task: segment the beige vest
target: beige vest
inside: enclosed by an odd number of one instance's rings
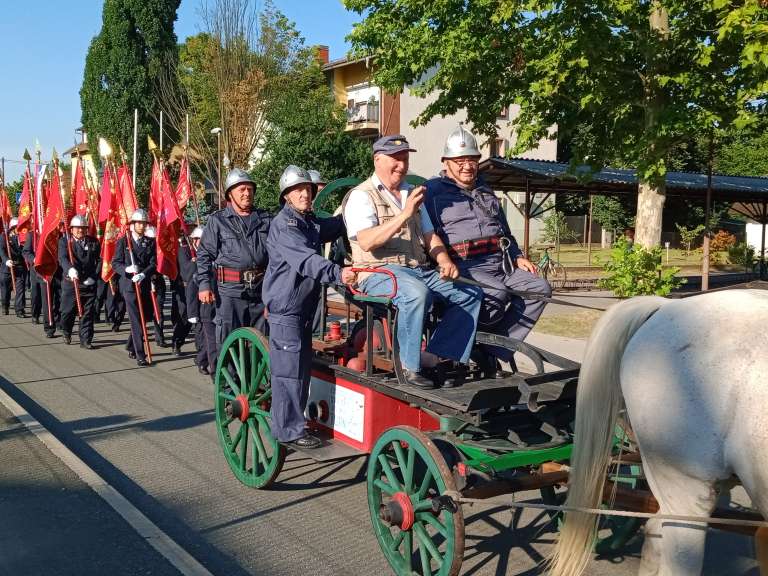
[[[404,226],[383,245],[369,252],[362,249],[356,239],[349,238],[352,254],[353,265],[357,267],[377,267],[386,264],[394,264],[411,267],[421,266],[427,264],[427,260],[423,245],[423,236],[420,219],[418,213],[410,218]],[[342,211],[346,208],[347,201],[353,190],[360,190],[366,192],[374,205],[379,225],[383,224],[402,212],[401,208],[391,201],[388,194],[379,191],[374,184],[371,177],[346,194],[342,204]],[[362,281],[369,274],[360,274],[357,281]]]

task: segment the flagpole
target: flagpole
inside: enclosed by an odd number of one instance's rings
[[[161,109],[159,119],[159,144],[160,150],[162,153],[163,145],[163,112]]]
[[[2,171],[0,174],[0,190],[2,190],[3,196],[2,202],[3,212],[2,216],[3,218],[4,235],[7,254],[9,260],[12,264],[9,268],[12,281],[12,290],[16,292],[16,283],[15,272],[12,260],[13,260],[10,248],[9,236],[10,232],[9,226],[10,220],[6,223],[5,218],[5,214],[6,212],[5,207],[9,202],[5,185],[5,158],[2,156]]]
[[[73,284],[77,308],[78,317],[82,320],[83,314],[83,310],[79,287],[79,278],[70,279]],[[74,260],[68,223],[64,221],[64,233],[67,246],[67,251],[70,264],[70,267],[74,267]],[[59,177],[59,165],[58,156],[54,150],[53,155],[54,177]],[[66,212],[63,187],[60,181],[59,189],[62,205],[63,212],[66,220]]]

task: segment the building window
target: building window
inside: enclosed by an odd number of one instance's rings
[[[490,154],[492,157],[499,156],[505,156],[507,151],[507,146],[506,139],[498,138],[491,141],[490,148]]]
[[[498,120],[507,120],[509,116],[509,108],[505,106],[506,107],[503,107],[498,116]]]

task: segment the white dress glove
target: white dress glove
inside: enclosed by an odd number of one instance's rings
[[[10,268],[13,267],[13,261],[9,259],[5,263],[6,266]]]
[[[68,273],[67,273],[70,280],[74,280],[78,279],[79,275],[77,270],[73,267],[72,267],[68,269]]]
[[[130,265],[125,268],[125,272],[127,273],[131,273],[132,274],[137,272],[137,267],[134,265]]]
[[[94,285],[96,281],[92,278],[88,278],[82,282],[86,286],[90,286]]]
[[[143,273],[138,273],[132,277],[132,281],[135,283],[139,283],[145,278],[145,274]]]
[[[196,324],[198,320],[197,317],[190,317],[192,318],[188,318],[189,323],[194,324]]]

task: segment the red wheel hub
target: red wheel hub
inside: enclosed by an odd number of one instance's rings
[[[415,513],[409,496],[404,492],[399,492],[393,495],[392,500],[396,505],[398,505],[402,513],[401,521],[399,524],[400,529],[405,530],[410,530],[414,523],[415,517]]]
[[[246,395],[240,394],[234,399],[239,405],[238,415],[237,416],[241,422],[245,422],[249,415],[249,404],[248,399]]]

